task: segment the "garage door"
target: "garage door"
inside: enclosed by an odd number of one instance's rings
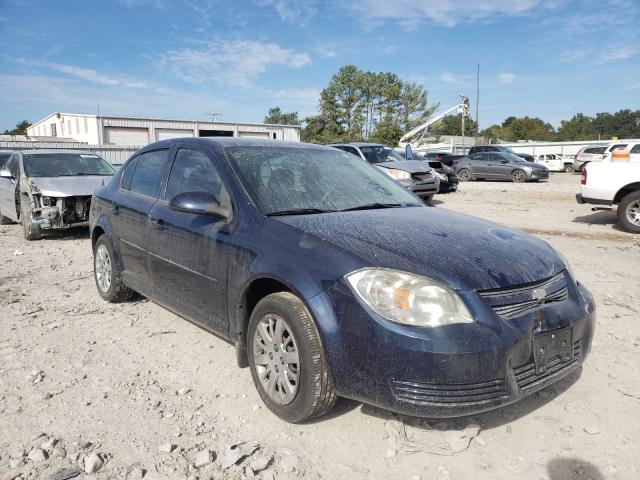
[[[267,132],[239,132],[239,136],[242,137],[250,137],[265,138],[269,138],[269,133]]]
[[[156,140],[162,140],[174,138],[189,137],[193,137],[193,130],[185,129],[155,129]]]
[[[149,143],[149,138],[148,129],[144,128],[111,127],[104,127],[104,134],[105,144],[118,145],[145,145]]]

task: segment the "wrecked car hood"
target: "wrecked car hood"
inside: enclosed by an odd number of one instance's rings
[[[459,289],[474,290],[501,288],[535,282],[548,278],[564,270],[564,261],[545,243],[528,234],[470,216],[436,208],[424,207],[399,208],[278,217],[277,220],[337,246],[360,258],[364,266],[374,266],[400,270],[426,276]]]
[[[396,169],[400,170],[405,171],[412,174],[417,173],[425,173],[431,171],[432,167],[430,166],[428,161],[412,160],[406,160],[404,161],[395,161],[379,163],[375,164],[376,166],[384,168]]]
[[[29,180],[39,188],[43,195],[55,197],[84,196],[92,196],[96,189],[106,184],[111,180],[111,176],[83,175],[81,176],[36,177],[29,177]]]

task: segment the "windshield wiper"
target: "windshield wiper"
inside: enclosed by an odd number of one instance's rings
[[[408,206],[417,206],[417,204],[392,203],[391,203],[372,203],[348,208],[339,210],[340,212],[362,210],[374,209],[393,208],[398,208]]]
[[[337,210],[326,209],[312,208],[301,208],[299,209],[295,209],[285,210],[267,213],[264,215],[269,216],[274,216],[295,215],[301,215],[312,214],[327,213],[336,212]]]

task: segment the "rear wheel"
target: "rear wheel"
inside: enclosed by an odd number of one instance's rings
[[[31,210],[26,204],[26,200],[21,203],[20,219],[23,229],[24,238],[29,241],[37,240],[41,239],[42,235],[42,230],[40,226],[33,223],[31,216]]]
[[[335,405],[337,397],[331,386],[327,364],[316,327],[303,302],[290,292],[279,292],[267,296],[258,303],[252,312],[247,335],[247,348],[249,364],[254,383],[262,400],[271,411],[284,420],[293,423],[298,423],[325,414]]]
[[[94,257],[94,276],[97,288],[99,293],[104,300],[114,303],[125,301],[130,299],[135,295],[134,291],[125,286],[120,277],[114,261],[113,248],[109,239],[104,234],[98,238],[95,246]]]
[[[513,182],[516,183],[524,183],[526,180],[526,174],[523,170],[517,169],[512,172],[511,177]]]
[[[581,174],[584,171],[587,166],[589,162],[585,162],[585,163],[581,165],[580,170]]]
[[[619,204],[617,212],[618,219],[625,230],[634,233],[640,233],[640,191],[636,191],[626,195]]]
[[[457,178],[461,181],[470,181],[472,177],[470,170],[466,169],[467,168],[463,168],[459,170],[457,174]]]
[[[567,173],[573,173],[573,166],[569,164],[564,166],[564,172]]]

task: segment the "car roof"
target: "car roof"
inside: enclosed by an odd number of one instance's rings
[[[344,146],[342,145],[351,146],[361,147],[366,146],[376,146],[385,147],[386,145],[378,143],[368,142],[343,142],[339,143],[331,143],[326,145],[331,146]]]
[[[101,156],[94,152],[81,150],[69,149],[24,149],[19,151],[20,153],[27,154],[54,154],[58,153],[79,154],[88,155]]]
[[[304,148],[329,150],[336,151],[329,146],[320,145],[302,142],[265,139],[257,137],[210,137],[206,138],[198,137],[196,138],[188,137],[176,138],[159,141],[147,145],[142,149],[146,150],[163,146],[171,146],[177,143],[181,143],[204,146],[211,145],[216,145],[222,147],[250,146],[267,147]]]

